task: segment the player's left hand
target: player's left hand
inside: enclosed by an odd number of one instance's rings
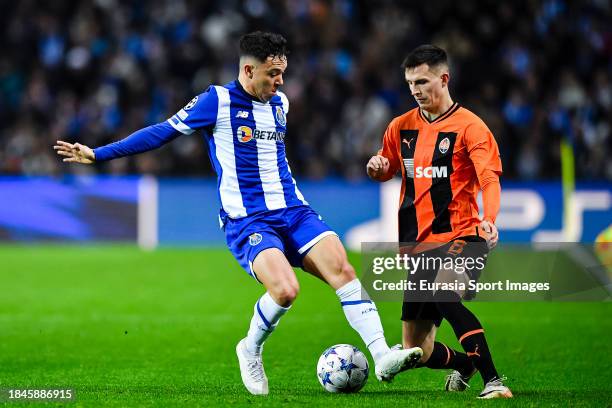
[[[491,250],[495,248],[498,242],[498,230],[494,224],[487,220],[483,220],[480,224],[480,229],[487,234],[486,241],[489,249]]]
[[[58,155],[66,157],[62,160],[65,162],[69,162],[87,164],[91,164],[95,162],[95,154],[93,150],[87,146],[77,143],[72,144],[67,142],[58,140],[55,146],[53,147],[56,151]]]

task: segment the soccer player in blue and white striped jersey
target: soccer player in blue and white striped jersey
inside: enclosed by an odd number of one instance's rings
[[[247,273],[264,285],[267,291],[256,303],[247,336],[239,342],[236,348],[243,382],[250,393],[264,395],[268,393],[268,381],[263,367],[262,356],[263,344],[296,298],[299,287],[292,266],[299,267],[321,279],[335,289],[350,325],[358,332],[372,354],[379,380],[390,381],[397,373],[414,365],[423,354],[420,348],[392,350],[388,347],[376,307],[364,291],[338,237],[309,206],[293,179],[285,154],[286,116],[289,110],[289,100],[278,88],[283,84],[283,75],[287,67],[286,40],[279,34],[254,32],[240,38],[240,70],[238,79],[223,86],[212,85],[166,121],[137,131],[123,140],[94,149],[81,144],[58,141],[54,148],[68,162],[89,164],[152,150],[180,136],[200,131],[207,145],[211,162],[218,176],[218,191],[221,207],[219,216],[229,249]]]

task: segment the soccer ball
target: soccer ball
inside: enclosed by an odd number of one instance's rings
[[[357,392],[366,384],[369,372],[369,368],[367,358],[358,348],[348,344],[339,344],[331,347],[324,351],[318,360],[317,369],[317,376],[320,383],[328,392],[337,393],[346,393]]]

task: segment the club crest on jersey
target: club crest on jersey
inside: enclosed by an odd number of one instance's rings
[[[440,142],[439,147],[439,151],[443,154],[445,154],[449,149],[450,145],[450,141],[448,137],[446,137]]]
[[[285,126],[286,124],[286,117],[281,107],[280,106],[276,106],[276,114],[275,112],[276,119],[281,126]]]
[[[195,96],[184,108],[184,110],[188,110],[194,107],[198,100],[198,96]]]
[[[262,242],[263,236],[259,233],[254,233],[249,236],[249,243],[251,246],[255,246]]]
[[[245,143],[250,141],[253,137],[253,133],[251,128],[247,126],[239,126],[237,130],[237,137],[240,141]]]

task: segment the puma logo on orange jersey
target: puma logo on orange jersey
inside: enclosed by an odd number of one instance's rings
[[[408,142],[406,139],[402,139],[402,143],[408,144],[407,145],[409,149],[411,148],[411,144],[414,139],[415,138],[411,138]]]

